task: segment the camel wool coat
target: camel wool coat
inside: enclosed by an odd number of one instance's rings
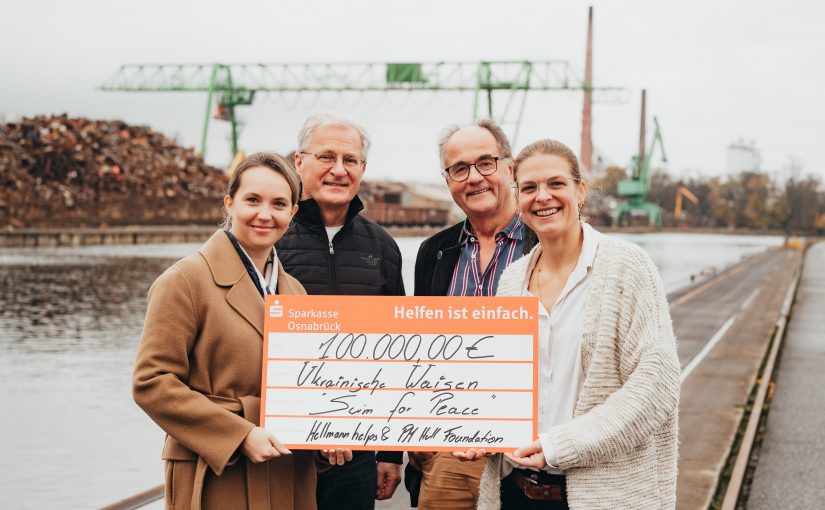
[[[136,402],[167,434],[162,456],[166,464],[166,508],[178,510],[220,509],[279,510],[316,510],[316,452],[300,451],[259,464],[253,463],[238,451],[246,436],[259,422],[264,311],[262,298],[225,232],[219,230],[193,255],[179,261],[161,275],[149,289],[147,313],[133,376],[133,395]],[[277,290],[279,294],[306,294],[301,284],[285,272],[279,262]]]

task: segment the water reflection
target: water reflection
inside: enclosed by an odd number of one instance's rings
[[[653,233],[649,234],[610,234],[639,245],[647,251],[658,269],[668,294],[692,283],[691,275],[712,274],[739,262],[742,258],[761,252],[770,247],[781,246],[783,239],[778,236],[763,236],[704,234],[664,233]]]
[[[0,401],[4,410],[0,415],[0,474],[4,487],[4,508],[94,508],[158,484],[162,477],[159,449],[163,433],[136,407],[131,398],[130,377],[146,305],[146,294],[151,283],[175,258],[137,257],[135,253],[105,257],[79,249],[51,250],[3,250],[0,262],[0,370],[5,384],[0,389]],[[44,480],[49,480],[49,490],[42,490]]]
[[[91,257],[86,263],[14,265],[0,265],[0,304],[0,331],[4,332],[0,349],[24,352],[44,352],[61,353],[69,349],[92,350],[134,345],[135,335],[139,334],[145,306],[146,293],[152,282],[173,260],[166,259],[129,258],[109,259]]]

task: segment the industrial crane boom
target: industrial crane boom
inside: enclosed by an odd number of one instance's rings
[[[675,202],[674,215],[674,219],[679,220],[682,216],[682,207],[683,197],[686,198],[695,204],[698,204],[699,200],[688,188],[681,184],[677,189],[677,194]]]
[[[561,60],[531,61],[442,62],[418,63],[318,63],[180,64],[142,64],[124,65],[100,86],[100,90],[111,92],[199,92],[208,94],[206,113],[201,142],[201,154],[205,155],[207,134],[214,99],[218,102],[218,118],[232,123],[232,152],[237,154],[237,120],[234,107],[252,104],[257,93],[283,92],[294,93],[397,91],[461,91],[474,92],[473,118],[488,116],[505,123],[517,93],[521,93],[521,103],[516,112],[514,140],[517,135],[528,91],[589,90],[609,95],[624,92],[620,87],[595,87],[583,81],[573,70],[569,63]],[[493,91],[510,92],[503,111],[496,115],[493,108]]]

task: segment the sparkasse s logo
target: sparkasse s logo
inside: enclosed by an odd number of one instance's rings
[[[269,308],[269,316],[272,318],[279,318],[283,317],[284,313],[284,307],[280,304],[278,300],[275,300],[273,304]]]

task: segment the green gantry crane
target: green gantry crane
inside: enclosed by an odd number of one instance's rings
[[[416,91],[466,91],[474,93],[473,119],[487,115],[502,124],[516,123],[512,138],[514,144],[523,114],[528,91],[576,90],[597,91],[608,94],[623,92],[620,87],[592,87],[577,76],[567,61],[483,61],[479,62],[390,63],[326,63],[304,64],[299,63],[251,64],[148,64],[124,65],[98,88],[104,91],[135,92],[200,92],[208,94],[201,140],[201,156],[205,157],[207,136],[213,105],[217,101],[216,119],[231,122],[232,155],[237,154],[239,133],[236,107],[252,104],[256,94],[264,92],[317,93],[321,92]],[[502,110],[496,114],[493,105],[493,91],[510,92]],[[520,94],[520,104],[515,105]]]
[[[628,167],[631,171],[631,178],[618,182],[618,194],[622,197],[626,197],[627,201],[619,204],[614,212],[613,227],[622,226],[627,213],[639,212],[646,213],[649,221],[649,225],[658,227],[662,225],[662,219],[661,208],[656,204],[647,201],[650,185],[650,168],[657,145],[661,150],[663,162],[667,162],[661,131],[656,117],[653,118],[654,124],[653,138],[648,152],[645,151],[645,139],[646,91],[642,89],[642,99],[639,153],[632,158]]]

